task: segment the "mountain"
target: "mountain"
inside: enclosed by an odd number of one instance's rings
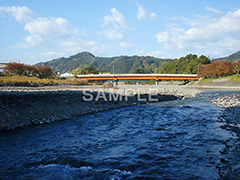
[[[109,72],[113,73],[113,68],[115,73],[119,74],[122,73],[151,73],[156,72],[156,69],[167,63],[172,59],[162,59],[149,56],[127,56],[105,57],[96,57],[89,52],[82,52],[68,57],[63,57],[55,59],[45,62],[38,63],[37,65],[42,64],[52,67],[54,71],[60,72],[61,73],[70,72],[75,69],[79,67],[81,68],[85,68],[91,65],[95,66],[100,70],[104,72]],[[226,57],[214,59],[214,61],[219,60],[228,60],[232,62],[240,60],[240,51]]]
[[[240,51],[237,52],[226,57],[214,59],[214,61],[217,60],[228,60],[232,62],[239,61],[240,59]]]
[[[169,61],[171,59],[162,59],[149,56],[128,56],[106,57],[96,57],[92,54],[88,52],[82,52],[77,54],[66,58],[63,57],[51,60],[52,61],[38,63],[37,65],[42,64],[52,67],[54,71],[61,72],[59,73],[70,72],[79,67],[84,68],[90,65],[96,66],[98,69],[104,72],[110,72],[112,73],[114,68],[114,73],[136,73],[136,70],[143,70],[147,73],[150,73],[155,71],[155,69]]]

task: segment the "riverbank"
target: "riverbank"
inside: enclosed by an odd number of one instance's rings
[[[103,88],[99,86],[50,86],[48,87],[1,87],[0,92],[0,107],[1,105],[0,114],[1,117],[0,122],[0,130],[8,130],[35,124],[39,124],[50,123],[62,120],[71,119],[80,115],[113,109],[121,107],[130,106],[142,103],[146,103],[164,101],[186,98],[195,97],[198,91],[192,90],[183,91],[182,88],[177,89],[175,88],[159,88],[152,86],[127,86],[115,88]]]
[[[194,97],[203,90],[203,88],[189,85],[185,85],[179,86],[179,84],[174,84],[166,82],[163,82],[158,85],[122,85],[112,88],[104,88],[101,86],[82,86],[66,85],[54,86],[32,87],[0,87],[0,107],[1,105],[0,114],[1,117],[0,122],[0,130],[8,130],[35,124],[51,123],[54,122],[67,119],[71,119],[80,115],[113,109],[121,107],[130,106],[142,103],[146,103],[164,101],[179,99],[193,98]]]
[[[215,98],[211,100],[211,103],[223,108],[223,109],[219,117],[219,121],[222,123],[221,128],[227,131],[234,132],[235,135],[236,133],[236,138],[229,139],[228,141],[224,142],[225,148],[220,151],[220,153],[224,155],[225,157],[221,159],[220,160],[221,163],[217,166],[218,167],[220,176],[224,179],[240,179],[240,163],[239,165],[240,159],[239,153],[240,151],[240,140],[239,142],[240,134],[240,93],[233,93],[229,94],[231,95],[220,96]]]

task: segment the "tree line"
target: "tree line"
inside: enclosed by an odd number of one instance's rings
[[[215,78],[219,77],[223,77],[236,74],[240,74],[240,61],[235,62],[231,62],[227,60],[221,61],[212,61],[207,57],[203,55],[199,56],[191,54],[188,54],[187,56],[172,60],[162,66],[159,67],[157,73],[166,74],[198,74],[199,77],[209,78],[211,77]]]
[[[30,77],[35,76],[41,78],[47,78],[55,76],[56,74],[51,67],[44,65],[35,65],[37,66],[28,65],[21,63],[17,63],[13,62],[15,63],[9,63],[4,67],[4,71],[6,74],[17,75],[29,76]],[[73,75],[88,74],[98,74],[102,71],[100,71],[94,66],[91,65],[84,68],[77,68],[71,72]]]
[[[201,77],[209,78],[213,77],[214,78],[219,77],[223,77],[236,74],[240,74],[240,61],[236,62],[230,62],[226,60],[224,61],[214,61],[210,64],[202,65],[198,68],[198,76]]]
[[[178,59],[170,60],[169,62],[158,68],[157,73],[164,74],[196,74],[199,66],[204,64],[208,64],[211,62],[207,56],[201,55],[199,58],[197,55],[189,54],[184,57],[182,57]]]
[[[7,74],[16,75],[33,76],[35,76],[41,78],[48,78],[54,76],[55,74],[52,69],[51,67],[44,65],[40,65],[36,66],[28,65],[21,63],[8,63],[4,68],[4,72]]]
[[[78,68],[74,69],[71,73],[75,76],[83,74],[99,74],[101,71],[98,70],[95,66],[91,65],[85,68]]]
[[[198,74],[199,77],[203,77],[207,78],[212,77],[222,77],[236,74],[240,74],[240,61],[236,62],[230,62],[226,60],[224,61],[215,61],[211,62],[209,58],[203,55],[199,56],[191,54],[188,54],[187,56],[172,60],[159,67],[155,73],[155,65],[152,69],[144,68],[140,68],[138,67],[131,72],[138,74],[140,73],[143,74],[150,73],[173,74]],[[33,66],[20,63],[8,63],[4,69],[5,73],[14,75],[35,76],[41,78],[48,78],[56,75],[56,74],[51,67],[44,65],[39,65]],[[99,74],[101,71],[93,65],[88,66],[84,68],[79,67],[70,72],[74,75],[87,74]]]

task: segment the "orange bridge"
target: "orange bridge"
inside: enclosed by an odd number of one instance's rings
[[[199,80],[200,78],[195,74],[90,74],[88,75],[78,75],[77,77],[84,80],[112,80],[116,81],[121,80],[137,80],[135,81],[142,80],[180,80],[184,80],[188,81],[193,80]]]

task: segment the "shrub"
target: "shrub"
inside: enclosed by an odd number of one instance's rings
[[[8,63],[4,68],[4,72],[5,70],[6,74],[17,75],[33,76],[37,76],[41,78],[48,78],[54,75],[52,68],[48,66],[44,65],[40,65],[35,67],[36,66],[27,65],[20,63]]]
[[[21,63],[9,63],[5,66],[7,67],[4,67],[4,71],[8,74],[19,75],[23,75],[26,68],[26,65]]]
[[[206,78],[213,77],[222,77],[235,74],[234,73],[234,67],[232,63],[228,61],[215,61],[210,64],[200,66],[198,70],[198,76],[203,77],[208,77]]]
[[[36,65],[37,75],[39,78],[48,78],[52,76],[53,76],[53,71],[51,67],[44,65],[38,65],[37,67]]]

